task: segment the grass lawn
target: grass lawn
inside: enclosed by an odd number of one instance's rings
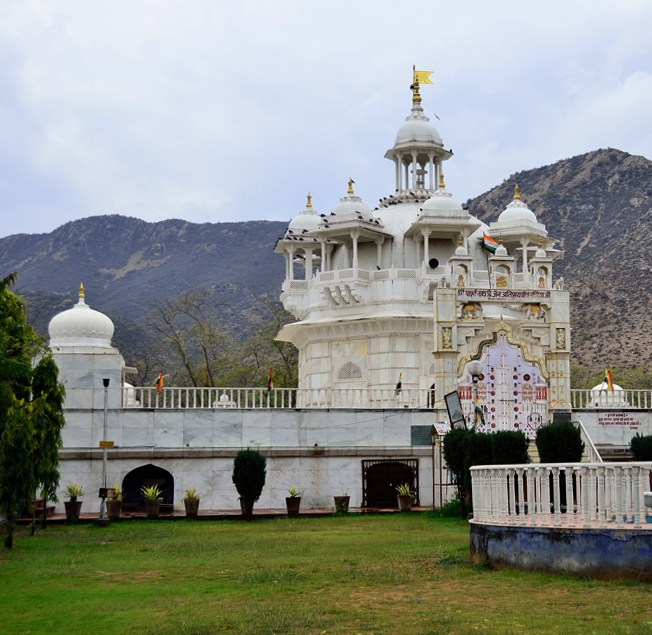
[[[510,571],[495,572],[469,564],[467,523],[423,514],[264,520],[251,523],[228,521],[148,521],[115,523],[104,530],[87,525],[50,528],[30,538],[23,528],[18,530],[13,551],[0,550],[0,634],[7,635],[22,633],[195,635],[218,633],[249,634],[390,634],[535,633],[591,634],[652,633],[652,585],[632,582],[604,582]]]

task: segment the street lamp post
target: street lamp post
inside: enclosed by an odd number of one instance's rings
[[[473,384],[473,426],[475,431],[477,424],[477,414],[476,409],[478,406],[477,398],[478,382],[480,375],[482,375],[483,368],[481,362],[477,360],[474,360],[468,363],[468,371],[471,375]]]
[[[103,425],[103,463],[103,487],[106,491],[107,485],[107,446],[106,442],[107,436],[107,425],[108,403],[108,390],[110,382],[110,378],[103,378],[104,394],[104,402]],[[105,507],[105,498],[101,497],[100,514],[100,519],[104,521]]]

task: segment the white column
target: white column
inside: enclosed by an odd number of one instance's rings
[[[294,264],[293,260],[294,258],[295,246],[293,245],[288,247],[289,259],[289,280],[294,280]]]
[[[400,155],[394,157],[395,167],[395,187],[399,192],[401,189],[401,180],[400,159]]]
[[[327,271],[326,257],[325,242],[323,239],[321,242],[320,240],[320,248],[321,266],[321,270],[323,271]]]
[[[354,270],[354,277],[357,277],[358,261],[358,239],[360,232],[356,230],[351,232],[352,246],[352,267]]]
[[[288,254],[287,248],[284,252],[285,261],[286,267],[286,271],[285,276],[286,280],[289,279],[290,263],[289,252]]]
[[[519,240],[523,249],[523,277],[524,283],[527,283],[529,280],[528,261],[527,256],[527,247],[529,244],[529,239],[526,237],[524,237]]]
[[[424,261],[428,266],[429,260],[429,236],[431,232],[431,228],[421,228],[421,232],[424,238]]]
[[[382,246],[384,242],[384,237],[380,237],[382,238],[377,238],[375,239],[375,243],[377,247],[377,267],[381,269],[382,269]]]
[[[404,185],[403,189],[409,189],[409,165],[405,163],[404,168]]]
[[[305,280],[308,281],[312,278],[312,272],[313,266],[312,268],[313,254],[313,247],[309,248],[304,248],[305,262]]]
[[[416,189],[417,185],[416,183],[417,175],[416,170],[417,172],[417,155],[416,151],[412,151],[412,181],[411,185],[412,189]]]
[[[415,233],[413,236],[413,239],[415,243],[416,247],[416,257],[417,267],[418,265],[421,261],[421,250],[420,239],[419,235]]]
[[[429,165],[428,169],[429,175],[429,188],[430,190],[434,189],[434,155],[433,153],[429,153]]]

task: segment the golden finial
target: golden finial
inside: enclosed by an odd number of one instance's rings
[[[413,81],[410,88],[413,92],[413,96],[412,99],[413,103],[421,103],[421,97],[419,93],[419,78],[416,71],[416,67],[417,66],[413,65]]]
[[[515,200],[519,200],[521,199],[520,192],[518,184],[516,184],[514,190],[514,195],[513,199]]]
[[[85,296],[85,291],[83,283],[80,283],[79,292],[79,298],[84,298]]]
[[[499,236],[499,244],[502,245],[503,243],[502,233],[500,233]]]
[[[543,240],[541,236],[539,239],[539,243],[538,248],[541,249],[543,248]]]
[[[312,207],[312,197],[310,193],[310,191],[307,196],[307,200],[306,207],[307,209],[311,209]]]
[[[443,172],[440,172],[439,183],[439,189],[445,189],[444,175]]]
[[[353,185],[355,182],[353,179],[349,178],[348,183],[348,187],[347,194],[352,195],[354,194]]]
[[[458,244],[459,246],[463,246],[463,236],[464,235],[460,234],[458,240]]]

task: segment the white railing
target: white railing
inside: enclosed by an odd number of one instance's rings
[[[586,463],[562,465],[558,464],[536,464],[504,466],[477,466],[471,468],[474,521],[487,524],[540,527],[622,527],[626,525],[640,527],[645,520],[644,492],[649,490],[652,462],[639,463]]]
[[[312,389],[280,388],[269,391],[265,388],[215,388],[193,387],[163,387],[159,393],[155,387],[123,387],[123,403],[125,408],[170,409],[233,408],[253,409],[272,408],[345,408],[380,409],[427,408],[431,406],[432,392],[426,389],[404,389],[397,395],[394,389]]]
[[[588,432],[583,424],[578,418],[577,423],[581,433],[581,438],[585,445],[585,452],[589,463],[603,463],[603,460],[595,445],[589,436]]]
[[[607,389],[601,390],[577,389],[571,389],[571,404],[574,409],[583,409],[592,408],[603,409],[607,408],[628,409],[652,409],[652,390],[623,389],[611,391]]]

